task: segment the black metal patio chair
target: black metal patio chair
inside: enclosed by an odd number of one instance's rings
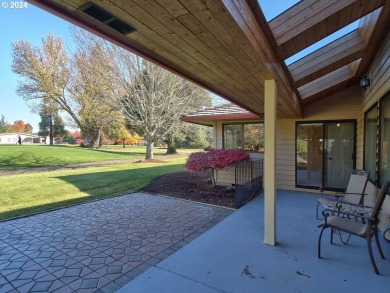
[[[321,240],[323,233],[326,228],[331,228],[330,243],[333,244],[333,231],[342,231],[358,237],[365,238],[367,242],[368,251],[371,262],[374,269],[375,273],[379,275],[379,271],[377,267],[373,256],[371,242],[372,237],[374,236],[378,250],[383,260],[385,258],[380,245],[378,233],[379,214],[386,196],[388,193],[390,185],[390,181],[383,184],[371,213],[369,216],[364,215],[360,213],[346,212],[340,208],[339,214],[335,216],[333,210],[327,209],[322,212],[324,216],[324,221],[317,227],[322,227],[318,241],[318,258],[321,258]],[[356,217],[361,218],[363,221],[356,221]],[[350,217],[340,217],[340,215],[345,215]]]

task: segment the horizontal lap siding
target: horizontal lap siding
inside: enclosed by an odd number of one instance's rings
[[[368,71],[367,75],[371,81],[371,85],[363,94],[363,101],[361,106],[359,118],[358,137],[357,160],[357,165],[362,168],[363,166],[364,138],[364,116],[365,112],[378,102],[378,100],[386,94],[390,89],[390,72],[389,68],[390,60],[390,34],[389,32],[382,46],[377,55],[374,59]]]
[[[293,190],[295,187],[295,120],[289,119],[277,119],[276,140],[276,185],[278,189],[282,189]]]
[[[306,190],[295,187],[295,128],[296,122],[313,121],[351,119],[357,119],[359,115],[359,111],[361,103],[361,90],[356,85],[343,91],[311,105],[305,108],[304,113],[304,118],[296,120],[294,119],[277,119],[277,128],[276,177],[277,188],[282,189],[299,191]],[[310,190],[314,192],[316,190]]]

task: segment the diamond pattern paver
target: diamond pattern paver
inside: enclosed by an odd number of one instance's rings
[[[191,241],[233,212],[231,209],[206,205],[167,197],[141,193],[134,193],[54,211],[10,221],[0,222],[0,292],[113,292]]]

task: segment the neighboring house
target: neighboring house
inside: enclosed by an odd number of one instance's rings
[[[20,134],[22,144],[42,144],[44,139],[43,137],[37,135],[22,133],[0,133],[0,144],[17,144],[18,142],[18,137]]]

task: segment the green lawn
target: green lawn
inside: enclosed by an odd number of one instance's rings
[[[10,170],[22,168],[29,168],[80,163],[101,161],[110,160],[144,159],[146,150],[144,146],[127,146],[124,148],[121,146],[109,146],[102,149],[94,150],[77,146],[57,146],[35,145],[6,145],[4,146],[0,146],[0,170]],[[166,148],[155,148],[154,154],[156,158],[161,158],[166,151]],[[195,150],[179,150],[180,153],[188,153]]]
[[[185,158],[167,159],[167,163],[132,163],[103,166],[61,170],[55,171],[13,175],[0,175],[0,184],[1,188],[0,199],[0,219],[5,219],[74,204],[128,192],[134,191],[147,185],[153,178],[167,173],[183,171]],[[16,160],[17,154],[10,153],[13,157],[12,162],[13,166],[17,165],[16,161],[20,161],[19,166],[28,167],[30,163],[41,167],[49,162],[54,165],[66,162],[92,161],[110,159],[131,157],[134,153],[121,154],[117,151],[111,154],[107,151],[95,151],[79,148],[35,146],[20,146],[17,153],[23,157]],[[6,147],[0,147],[2,153],[1,162],[5,163],[3,157]],[[40,161],[34,164],[34,159],[28,157],[32,155]],[[27,149],[26,155],[20,150]],[[32,151],[37,150],[38,154]]]

